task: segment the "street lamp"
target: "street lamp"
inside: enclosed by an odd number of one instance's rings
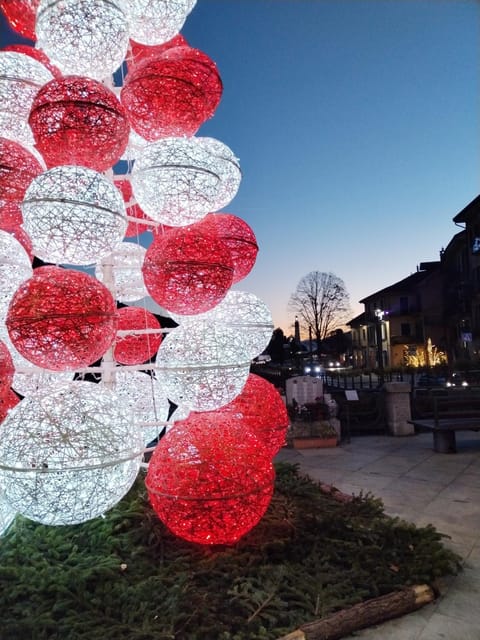
[[[384,363],[383,359],[382,336],[382,323],[385,312],[377,307],[374,311],[376,321],[375,326],[376,340],[377,352],[378,372],[379,383],[381,386],[384,382]]]

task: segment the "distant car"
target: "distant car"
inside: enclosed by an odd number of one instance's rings
[[[454,372],[451,376],[446,379],[445,386],[448,387],[468,387],[469,384],[465,377],[460,373]]]

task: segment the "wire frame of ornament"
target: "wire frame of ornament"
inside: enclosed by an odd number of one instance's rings
[[[198,0],[124,0],[128,12],[130,24],[130,36],[134,41],[148,45],[157,45],[167,42],[177,34],[182,28],[186,19]]]
[[[144,363],[152,358],[157,352],[162,340],[161,325],[155,316],[145,308],[129,306],[118,309],[117,314],[117,335],[114,346],[113,355],[116,362],[126,365],[134,365]]]
[[[119,189],[125,202],[128,221],[128,226],[125,232],[125,238],[133,238],[147,231],[153,231],[156,225],[143,211],[134,199],[131,184],[129,179],[124,178],[122,179],[115,179],[114,182],[115,186]],[[147,221],[144,223],[141,221]]]
[[[5,231],[0,231],[0,321],[5,318],[11,298],[21,283],[30,278],[33,272],[31,262],[27,253],[21,244],[16,240],[14,236]]]
[[[95,274],[98,279],[106,284],[107,276],[109,278],[110,268],[113,275],[112,295],[120,302],[125,303],[130,303],[141,299],[148,295],[142,272],[142,268],[147,250],[139,244],[131,242],[120,242],[115,247],[114,251],[103,259],[95,268]]]

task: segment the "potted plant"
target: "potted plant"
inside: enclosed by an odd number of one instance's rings
[[[338,442],[338,434],[336,430],[329,420],[321,420],[309,422],[292,422],[290,428],[290,438],[294,448],[298,449],[311,448],[335,447]]]

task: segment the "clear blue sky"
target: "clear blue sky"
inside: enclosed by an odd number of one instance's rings
[[[300,278],[311,270],[331,271],[343,279],[351,298],[352,317],[363,310],[358,300],[413,273],[420,262],[438,259],[439,252],[458,230],[451,218],[480,193],[480,2],[473,0],[199,0],[182,31],[190,44],[205,51],[217,64],[224,83],[224,97],[214,117],[199,130],[199,135],[211,135],[228,144],[239,158],[244,176],[238,195],[226,210],[242,217],[255,230],[260,250],[253,272],[235,288],[251,291],[263,299],[272,311],[275,325],[290,333],[293,317],[287,313],[287,303]]]

